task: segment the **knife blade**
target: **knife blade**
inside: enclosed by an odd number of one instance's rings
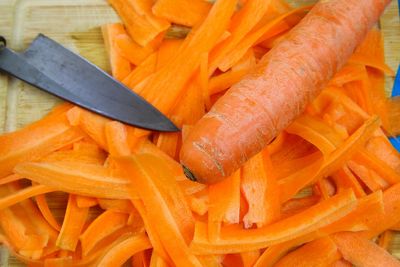
[[[82,57],[76,54],[40,33],[31,44],[29,48],[22,53],[16,52],[6,47],[6,42],[4,38],[0,37],[0,69],[9,74],[47,92],[101,115],[141,128],[159,131],[171,132],[179,130],[167,117],[146,101],[102,70]]]

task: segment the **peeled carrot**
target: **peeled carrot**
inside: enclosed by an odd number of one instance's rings
[[[252,156],[263,149],[276,135],[286,127],[303,111],[310,100],[316,96],[323,86],[344,64],[358,44],[363,40],[369,30],[377,20],[390,0],[382,1],[369,0],[359,1],[346,1],[322,1],[316,4],[309,14],[296,26],[287,37],[264,58],[255,71],[239,83],[233,86],[230,90],[213,108],[210,112],[198,122],[184,144],[181,153],[181,162],[185,166],[190,177],[204,183],[212,183],[227,177]],[[330,22],[333,18],[341,20],[340,24]],[[321,34],[311,35],[316,29],[320,30]],[[360,26],[357,31],[353,30],[352,25]],[[286,101],[292,99],[291,105]],[[302,88],[295,91],[291,88]],[[288,72],[288,64],[292,70]],[[280,81],[278,86],[276,80]]]

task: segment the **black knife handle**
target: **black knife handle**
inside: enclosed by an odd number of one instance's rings
[[[6,41],[5,37],[1,36],[0,37],[0,51],[4,49],[7,45],[7,41]]]

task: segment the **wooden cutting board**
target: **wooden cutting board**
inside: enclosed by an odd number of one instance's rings
[[[9,46],[18,50],[24,49],[38,33],[43,33],[82,55],[103,69],[109,70],[109,65],[107,59],[99,26],[106,23],[119,21],[117,16],[104,0],[0,0],[0,34],[7,38]],[[59,100],[17,80],[0,75],[0,133],[14,130],[22,127],[40,118],[50,110]],[[396,71],[400,61],[400,28],[398,2],[394,0],[382,18],[379,25],[383,32],[385,39],[385,47],[387,63]],[[23,266],[10,256],[5,248],[0,247],[0,267],[7,266]],[[53,197],[54,203],[51,203],[52,208],[62,210],[64,197],[57,195]],[[393,242],[392,253],[400,258],[400,237]],[[316,2],[315,0],[290,0],[291,4],[300,5]],[[390,92],[394,79],[388,77],[386,89]]]

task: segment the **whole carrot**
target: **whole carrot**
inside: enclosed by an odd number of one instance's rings
[[[378,20],[390,0],[320,0],[306,17],[291,31],[287,37],[268,53],[263,58],[253,72],[248,75],[241,81],[233,86],[194,127],[185,141],[182,148],[180,158],[186,174],[190,179],[205,183],[215,183],[229,176],[255,154],[259,152],[299,115],[303,112],[306,106],[321,90],[324,86],[347,61],[357,46],[365,37],[367,33]]]

